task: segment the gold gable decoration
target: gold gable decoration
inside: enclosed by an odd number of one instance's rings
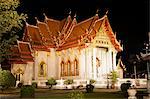
[[[61,56],[61,52],[60,51],[56,51],[56,55],[59,56]]]
[[[126,71],[126,67],[125,66],[121,60],[121,58],[119,58],[118,61],[117,68],[118,70],[121,69],[124,71]]]

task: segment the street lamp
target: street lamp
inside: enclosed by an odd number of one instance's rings
[[[135,82],[137,78],[136,73],[136,61],[133,62],[134,68],[135,80]]]
[[[147,80],[147,89],[148,95],[150,98],[150,66],[149,59],[147,59],[147,77],[148,75]],[[146,55],[148,55],[150,50],[150,31],[148,34],[149,40],[147,45],[146,43]]]
[[[149,40],[147,45],[146,43],[146,47],[145,51],[146,49],[146,54],[144,55],[142,55],[142,59],[147,61],[147,87],[148,97],[150,97],[150,57],[149,59],[150,53],[150,31],[148,34]]]

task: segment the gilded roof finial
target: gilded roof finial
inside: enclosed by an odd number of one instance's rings
[[[71,9],[69,9],[69,13],[67,14],[71,15]]]
[[[108,8],[105,14],[106,16],[108,13]]]
[[[76,18],[77,14],[75,12],[74,18]]]
[[[37,17],[35,17],[35,19],[38,23],[39,22]]]
[[[45,18],[46,20],[47,18],[47,17],[45,13],[43,13],[43,14]]]
[[[97,16],[100,10],[98,8],[96,11],[96,14]]]
[[[28,22],[25,21],[26,26],[30,25],[28,23]]]

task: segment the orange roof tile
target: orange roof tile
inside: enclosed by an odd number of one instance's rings
[[[34,49],[36,50],[46,50],[47,51],[48,50],[46,46],[45,47],[43,40],[45,39],[41,37],[43,36],[41,36],[39,28],[37,26],[28,25],[26,26],[27,30],[26,36],[27,34],[30,40],[28,41],[30,42],[33,49],[35,48],[32,46],[43,46],[39,49]],[[41,49],[41,48],[42,48],[43,49]]]
[[[54,36],[58,36],[58,32],[60,31],[60,21],[51,19],[46,19],[46,22],[49,28],[49,30]]]
[[[27,26],[28,32],[28,36],[29,34],[32,41],[33,42],[39,42],[40,44],[41,39],[42,39],[40,35],[38,27],[29,25]]]
[[[31,54],[31,51],[30,44],[26,42],[18,41],[17,40],[18,44],[17,46],[13,46],[11,49],[11,51],[14,53],[12,53],[10,58],[9,59],[10,62],[13,63],[20,63],[33,62],[33,58]]]
[[[39,27],[40,33],[43,38],[42,41],[43,39],[43,43],[44,43],[49,46],[50,46],[54,45],[52,37],[52,34],[51,36],[49,29],[48,31],[48,27],[46,23],[42,22],[37,22],[37,26]]]
[[[56,20],[50,19],[46,17],[45,22],[46,23],[37,21],[37,27],[28,25],[26,31],[28,32],[24,35],[29,35],[30,40],[32,47],[33,48],[37,50],[48,50],[48,48],[57,48],[57,50],[59,50],[65,48],[71,47],[71,45],[75,47],[75,44],[77,47],[80,40],[83,44],[85,39],[89,39],[87,40],[90,41],[96,36],[96,34],[101,26],[102,26],[102,22],[103,23],[106,29],[106,31],[111,41],[114,46],[118,51],[121,50],[121,47],[119,43],[115,37],[113,33],[107,18],[106,15],[103,17],[99,19],[98,15],[96,14],[95,16],[83,21],[79,23],[77,23],[76,18],[75,16],[73,20],[72,20],[70,15],[66,18],[60,21]],[[27,39],[27,36],[25,36],[23,37]],[[70,42],[72,43],[70,46]],[[105,19],[105,23],[104,21]]]
[[[27,63],[23,61],[20,56],[19,50],[17,46],[13,46],[10,50],[12,51],[12,53],[9,59],[8,59],[10,63],[22,63],[20,64],[25,63]]]

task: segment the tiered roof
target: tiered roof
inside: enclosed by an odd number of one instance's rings
[[[12,63],[22,64],[26,64],[28,62],[33,62],[33,56],[31,54],[31,48],[29,43],[27,42],[17,41],[17,43],[18,45],[13,46],[11,49],[12,53],[10,59],[9,57],[9,62]]]
[[[88,19],[78,23],[77,24],[76,15],[72,19],[70,15],[66,18],[62,20],[61,21],[48,18],[45,15],[45,19],[44,22],[41,22],[37,20],[37,22],[36,26],[26,24],[26,28],[25,33],[23,39],[23,41],[27,41],[30,42],[31,46],[34,50],[41,50],[50,51],[47,49],[52,48],[56,48],[57,51],[62,50],[74,47],[83,46],[85,46],[85,43],[90,42],[93,40],[96,35],[97,31],[103,26],[105,31],[108,35],[110,39],[111,42],[114,46],[117,51],[122,51],[122,48],[116,38],[112,30],[108,20],[107,15],[103,15],[105,16],[101,18],[100,19],[97,13],[96,15]]]

